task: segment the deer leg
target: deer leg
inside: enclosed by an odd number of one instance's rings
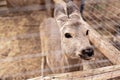
[[[43,58],[42,56],[41,67],[41,76],[44,77],[45,76],[44,71],[45,73],[45,64],[46,66],[45,57],[46,59],[45,55]]]
[[[41,70],[41,76],[44,77],[47,75],[52,73],[52,69],[51,71],[49,64],[48,66],[46,59],[46,57],[45,55],[42,59]]]

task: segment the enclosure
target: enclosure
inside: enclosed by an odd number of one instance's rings
[[[24,2],[24,0],[19,1],[15,0],[0,0],[0,80],[27,80],[25,79],[32,80],[44,80],[42,79],[49,80],[120,80],[120,0],[86,0],[85,7],[85,9],[83,13],[83,16],[85,20],[88,24],[88,28],[92,30],[89,34],[90,40],[94,46],[95,48],[95,60],[86,61],[86,63],[82,63],[77,65],[89,65],[90,69],[73,72],[68,73],[52,74],[48,74],[50,75],[43,77],[45,78],[41,78],[41,60],[44,55],[41,55],[41,51],[40,32],[39,27],[43,20],[53,16],[54,3],[50,0],[35,0],[37,1],[32,0]],[[79,7],[80,0],[73,0]],[[77,66],[75,65],[70,66],[72,67]]]

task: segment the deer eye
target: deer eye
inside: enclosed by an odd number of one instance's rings
[[[69,33],[65,33],[65,37],[68,38],[72,38],[71,34]]]
[[[89,34],[89,30],[87,30],[86,33],[87,36]]]

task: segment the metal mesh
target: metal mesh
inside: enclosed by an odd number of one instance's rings
[[[120,51],[120,4],[119,6],[120,1],[118,0],[86,0],[85,10],[83,14],[83,15],[85,19],[98,33],[104,37],[109,40],[109,41],[114,47]],[[96,59],[95,61],[89,61],[85,63],[84,64],[89,64],[93,71],[91,72],[93,72],[89,77],[84,75],[76,77],[70,76],[72,77],[67,77],[68,80],[78,80],[83,78],[86,77],[86,79],[91,78],[90,80],[96,80],[96,77],[92,75],[95,75],[95,73],[94,69],[110,66],[115,65],[111,63],[100,51],[96,49],[95,53],[99,53],[95,55]],[[1,7],[0,5],[0,12],[1,20],[3,15],[3,18],[7,18],[11,19],[15,17],[9,17],[9,14],[13,12],[20,12],[24,11],[26,12],[39,10],[39,11],[47,9],[45,5],[31,5],[23,7],[16,8],[12,8],[8,9],[5,5],[4,3]],[[32,53],[32,54],[25,55],[19,56],[11,57],[0,59],[0,63],[15,62],[24,61],[24,59],[39,58],[46,55],[41,55],[41,53],[37,53],[37,54]],[[7,80],[5,79],[12,80],[12,78],[20,76],[24,78],[22,79],[27,79],[23,77],[27,75],[33,75],[42,73],[40,69],[36,69],[32,71],[24,71],[19,73],[15,73],[6,75],[0,75],[0,78],[3,80]],[[9,40],[15,40],[19,38],[23,38],[21,39],[28,38],[39,37],[39,34],[37,33],[31,33],[33,34],[28,34],[16,35],[15,37],[11,37],[1,38],[1,41],[5,41],[7,42]],[[80,66],[80,65],[82,66],[83,64],[75,64],[77,65],[63,66],[62,68],[71,67]],[[111,77],[112,79],[113,78],[115,74],[111,72]],[[51,7],[54,8],[54,6],[52,5],[47,5],[47,7]],[[62,77],[58,79],[60,80],[64,80],[64,76],[62,79]],[[54,70],[61,68],[61,67],[56,67],[58,68],[54,68]],[[119,80],[120,79],[119,77],[115,79],[112,80]],[[45,72],[49,72],[49,69],[46,69]],[[19,79],[15,78],[18,80],[21,80]],[[4,16],[4,15],[8,15],[6,16]],[[105,73],[103,74],[104,76],[105,74]],[[118,60],[120,59],[115,59]],[[113,68],[115,68],[114,66]],[[100,75],[102,76],[102,74]],[[53,78],[55,78],[54,76]]]

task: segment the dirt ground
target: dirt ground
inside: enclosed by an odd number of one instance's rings
[[[46,19],[46,12],[44,11],[34,11],[36,12],[28,13],[10,14],[9,15],[0,17],[0,80],[27,80],[25,79],[36,77],[40,75],[40,67],[41,59],[40,55],[41,51],[40,44],[39,27],[41,22],[42,22],[45,17]]]

